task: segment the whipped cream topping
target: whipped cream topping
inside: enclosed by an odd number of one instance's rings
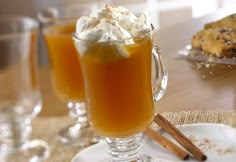
[[[76,33],[79,39],[95,41],[100,42],[105,42],[124,39],[135,37],[148,32],[152,29],[150,15],[149,17],[148,13],[144,12],[139,16],[141,17],[136,17],[133,13],[128,10],[127,9],[120,6],[116,7],[114,6],[106,5],[105,7],[100,10],[94,12],[90,15],[81,17],[77,22],[76,27]],[[133,41],[128,41],[127,44],[132,44]]]

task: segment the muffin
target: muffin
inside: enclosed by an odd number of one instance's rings
[[[217,21],[205,24],[204,27],[204,29],[215,28],[231,28],[236,29],[236,13],[234,14],[232,14],[221,19]]]
[[[202,50],[205,54],[212,55],[219,57],[232,57],[236,56],[236,13],[231,15],[230,15],[223,18],[217,21],[205,24],[203,29],[197,33],[192,37],[192,41],[191,44],[193,48],[197,48]]]

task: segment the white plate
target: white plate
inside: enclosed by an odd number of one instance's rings
[[[187,45],[186,47],[178,51],[178,55],[180,58],[184,58],[191,61],[196,61],[212,63],[227,64],[232,65],[236,65],[236,54],[235,57],[231,58],[224,57],[220,58],[215,56],[205,54],[202,50],[194,48],[191,47],[191,45]]]
[[[194,143],[199,146],[202,151],[208,156],[206,162],[236,162],[236,129],[222,124],[213,124],[205,123],[203,124],[196,124],[182,125],[178,127],[186,136],[193,140]],[[78,153],[72,160],[72,162],[100,162],[109,157],[106,153],[106,146],[105,142],[101,142],[85,149]],[[176,156],[170,153],[156,143],[145,136],[144,139],[144,143],[143,147],[142,152],[147,153],[152,156],[160,160],[157,162],[182,162]],[[187,162],[196,162],[198,161],[191,157]],[[165,133],[162,134],[171,139],[169,135]]]

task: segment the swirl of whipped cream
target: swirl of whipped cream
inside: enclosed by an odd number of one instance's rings
[[[152,29],[151,25],[151,21],[150,17],[147,13],[143,12],[140,17],[136,17],[133,13],[128,10],[127,9],[120,6],[116,7],[114,6],[106,5],[105,7],[98,11],[94,12],[89,16],[84,16],[80,18],[77,22],[76,27],[76,33],[79,39],[88,40],[100,42],[105,42],[124,39],[135,37],[148,32]],[[132,44],[133,42],[128,40],[127,44]]]

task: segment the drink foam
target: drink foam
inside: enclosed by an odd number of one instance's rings
[[[131,12],[125,8],[120,6],[116,7],[114,6],[106,5],[105,7],[100,10],[94,12],[90,15],[81,17],[77,22],[76,29],[77,37],[83,40],[88,40],[100,42],[105,42],[118,40],[130,38],[138,36],[144,34],[148,32],[152,29],[151,25],[151,21],[150,17],[147,12],[143,12],[140,16],[141,17],[137,17]]]
[[[131,12],[125,8],[120,6],[116,6],[106,5],[105,7],[92,13],[88,16],[83,16],[78,19],[76,26],[76,35],[79,39],[84,40],[99,42],[110,42],[118,40],[124,40],[124,45],[129,45],[134,44],[134,38],[147,33],[152,30],[151,21],[149,14],[147,12],[143,12],[139,17],[136,16]],[[120,56],[125,57],[129,56],[128,52],[124,49],[118,44],[115,44],[114,47],[118,51]],[[81,47],[80,50],[83,54],[89,47]]]

